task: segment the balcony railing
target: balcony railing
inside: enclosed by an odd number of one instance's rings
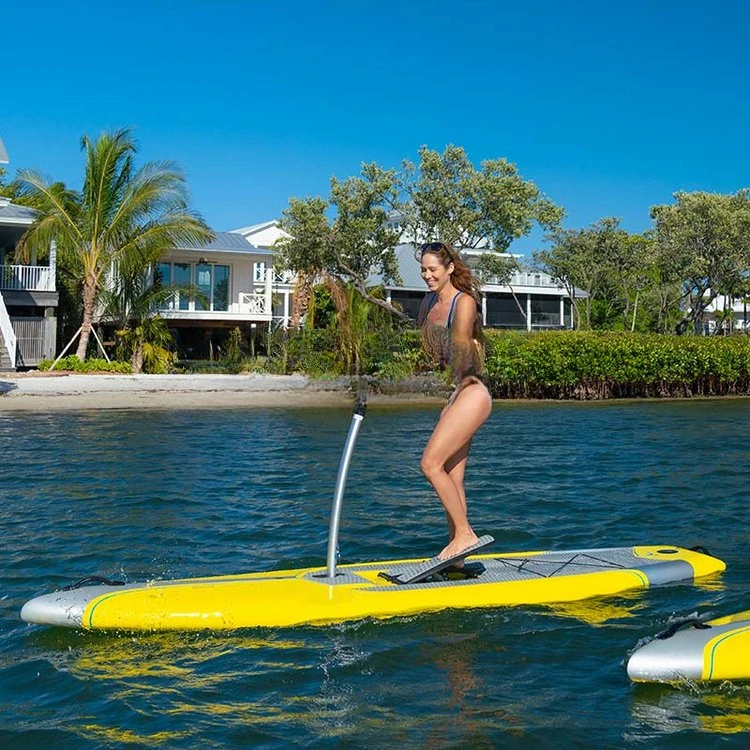
[[[53,269],[48,266],[4,265],[0,265],[0,289],[11,291],[55,291],[55,281]]]
[[[509,283],[497,277],[488,277],[485,283],[491,285],[519,287],[521,286],[559,289],[562,286],[549,276],[545,274],[532,272],[514,272],[511,277]]]
[[[252,315],[266,315],[268,312],[268,298],[264,295],[240,292],[239,296],[238,305],[240,313]]]

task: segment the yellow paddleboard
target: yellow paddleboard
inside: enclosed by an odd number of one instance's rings
[[[482,554],[469,557],[464,571],[446,570],[417,583],[401,584],[424,559],[376,562],[338,566],[337,576],[329,578],[325,567],[214,577],[115,585],[84,585],[37,597],[24,604],[20,617],[31,623],[98,630],[182,630],[275,627],[330,623],[369,618],[379,619],[454,608],[473,608],[568,602],[714,574],[724,570],[726,564],[710,555],[666,545],[558,551]]]
[[[642,682],[679,682],[687,680],[702,681],[750,680],[750,609],[736,614],[704,622],[693,618],[680,622],[634,652],[628,660],[627,671],[632,680]]]

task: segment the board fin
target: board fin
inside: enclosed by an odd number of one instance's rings
[[[388,575],[387,578],[393,582],[402,585],[418,583],[450,567],[463,560],[468,556],[495,543],[493,536],[485,535],[478,539],[476,543],[453,556],[445,559],[434,557],[409,567],[395,575]]]

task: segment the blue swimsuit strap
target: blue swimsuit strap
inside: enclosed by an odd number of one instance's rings
[[[455,305],[457,298],[463,293],[460,291],[458,291],[453,298],[451,304],[448,315],[446,321],[446,328],[450,328],[452,323]]]

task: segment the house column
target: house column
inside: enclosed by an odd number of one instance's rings
[[[560,327],[565,329],[564,306],[564,298],[561,296],[559,300],[559,307]]]
[[[272,316],[273,307],[272,302],[272,296],[273,292],[272,288],[274,273],[273,267],[269,264],[264,264],[265,268],[265,311],[268,315],[270,320]]]
[[[289,309],[290,305],[290,295],[287,289],[284,291],[283,316],[283,328],[286,329],[289,327],[290,317],[290,313]]]
[[[48,280],[47,291],[56,291],[56,259],[57,249],[55,240],[52,240],[50,244],[49,257],[49,265],[50,269],[49,271],[50,277]]]
[[[487,322],[487,298],[484,294],[481,299],[482,326],[486,326]]]
[[[526,325],[527,331],[532,331],[531,318],[531,294],[527,292],[526,299]]]

